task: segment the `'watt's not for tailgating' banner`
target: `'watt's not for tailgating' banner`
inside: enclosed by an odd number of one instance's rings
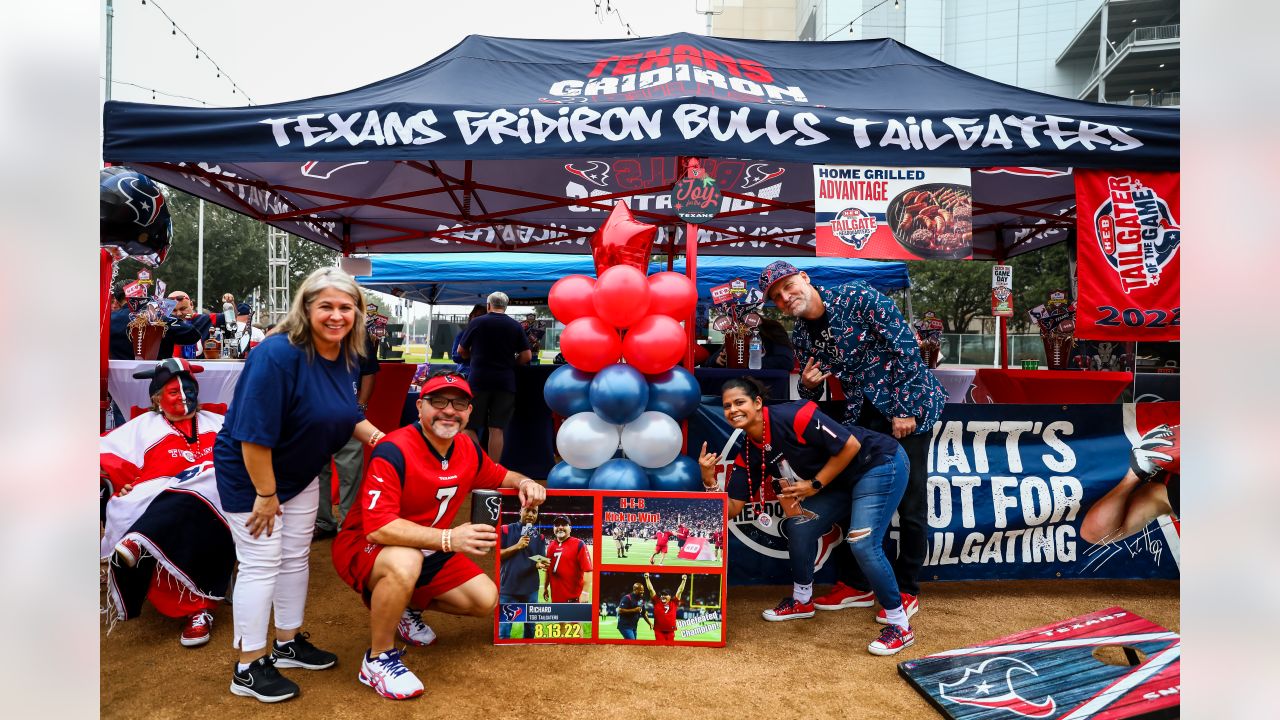
[[[1079,295],[1076,336],[1084,339],[1154,341],[1180,339],[1180,186],[1178,173],[1093,170],[1078,169],[1075,173],[1077,202]]]
[[[1151,518],[1145,528],[1131,534],[1095,535],[1099,520],[1090,513],[1106,512],[1118,499],[1102,500],[1125,479],[1130,467],[1130,451],[1146,431],[1162,423],[1178,425],[1178,403],[1149,403],[1136,405],[984,405],[948,404],[931,437],[928,474],[928,546],[921,580],[1178,578],[1180,543],[1178,524],[1167,514]],[[780,506],[767,495],[764,510],[774,517],[767,523],[757,522],[752,503],[729,522],[730,584],[784,584],[792,581]],[[717,421],[708,405],[690,423],[690,447],[707,439],[709,446],[721,447],[727,437],[708,425]],[[831,545],[844,535],[837,529],[820,549],[817,582],[826,584],[836,579]],[[896,516],[886,546],[892,556],[898,550]]]

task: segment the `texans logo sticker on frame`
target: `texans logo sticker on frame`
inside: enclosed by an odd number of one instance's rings
[[[1075,174],[1077,206],[1079,296],[1076,336],[1082,339],[1152,341],[1180,339],[1180,174],[1107,170],[1077,170]]]
[[[1122,718],[1177,718],[1180,706],[1180,635],[1117,606],[1000,638],[979,645],[946,651],[898,664],[899,671],[942,715],[953,720],[1015,720],[1022,717],[1043,720],[1118,720]]]

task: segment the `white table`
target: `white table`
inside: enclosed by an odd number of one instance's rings
[[[109,360],[108,391],[127,420],[131,416],[130,408],[135,406],[146,408],[150,407],[149,389],[150,379],[133,377],[133,373],[143,368],[156,366],[157,361],[119,360]],[[244,360],[196,360],[192,363],[201,366],[204,370],[194,376],[200,386],[199,399],[201,403],[230,403],[239,376],[244,366]]]

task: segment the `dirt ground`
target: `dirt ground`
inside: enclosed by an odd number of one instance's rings
[[[405,661],[427,685],[425,696],[399,703],[381,698],[357,680],[359,658],[368,645],[367,614],[356,595],[339,580],[329,561],[330,540],[314,544],[306,627],[314,643],[339,655],[339,665],[327,671],[286,670],[302,689],[300,697],[272,706],[228,693],[233,658],[230,605],[217,609],[211,643],[191,650],[178,645],[179,621],[162,617],[148,606],[140,616],[101,636],[101,715],[105,718],[295,718],[299,717],[364,718],[392,711],[427,718],[468,718],[537,715],[557,720],[613,718],[674,720],[724,716],[782,718],[925,718],[940,717],[896,672],[900,661],[993,638],[1118,604],[1172,630],[1179,630],[1179,584],[1175,581],[1050,581],[929,583],[923,587],[920,612],[914,619],[916,645],[889,659],[871,656],[864,647],[878,633],[871,608],[820,613],[813,620],[767,623],[758,615],[786,592],[783,588],[731,587],[726,612],[728,635],[726,648],[674,648],[611,646],[491,646],[491,624],[477,619],[427,614],[440,639],[430,648],[410,648]]]

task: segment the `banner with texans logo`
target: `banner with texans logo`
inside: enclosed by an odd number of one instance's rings
[[[1134,449],[1176,458],[1164,436],[1143,437],[1155,427],[1178,425],[1179,403],[1153,403],[1140,405],[984,405],[948,404],[930,439],[928,478],[928,548],[921,576],[923,580],[1178,578],[1180,545],[1176,513],[1177,473],[1165,473],[1148,480],[1132,477],[1129,460]],[[736,584],[783,584],[792,582],[781,509],[766,483],[764,505],[771,521],[758,522],[751,503],[729,522],[730,582]],[[723,448],[730,434],[719,407],[707,404],[689,422],[689,447]],[[832,556],[845,530],[835,526],[821,539],[817,560],[817,583],[831,583],[836,577]],[[1134,492],[1152,483],[1161,484],[1152,495],[1170,498],[1141,506]],[[896,519],[886,545],[896,555],[898,532]]]
[[[1175,172],[1149,172],[1076,169],[1075,178],[1077,200],[1078,254],[1078,310],[1076,336],[1084,339],[1159,341],[1180,339],[1180,175]]]
[[[813,169],[816,249],[817,256],[912,260],[923,259],[969,259],[973,252],[971,172],[966,168],[907,168],[828,165],[815,165]]]

